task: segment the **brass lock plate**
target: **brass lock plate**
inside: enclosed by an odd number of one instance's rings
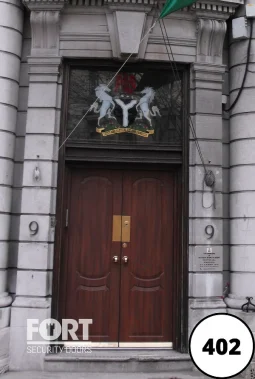
[[[130,225],[131,217],[129,216],[122,216],[122,241],[120,242],[130,242]]]
[[[130,231],[131,217],[129,216],[113,215],[113,222],[112,241],[115,242],[130,242]]]

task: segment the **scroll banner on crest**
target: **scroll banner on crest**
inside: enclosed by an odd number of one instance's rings
[[[109,130],[101,129],[97,128],[96,131],[104,136],[106,136],[123,133],[129,133],[133,134],[147,138],[150,135],[154,134],[154,129],[144,131],[134,128],[131,127],[125,128],[120,127],[120,128],[113,129]]]

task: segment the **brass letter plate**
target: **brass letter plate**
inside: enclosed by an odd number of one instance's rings
[[[121,215],[113,215],[113,224],[112,241],[115,242],[121,242]]]
[[[115,242],[130,242],[130,229],[131,217],[129,216],[113,215],[113,224],[112,241]]]

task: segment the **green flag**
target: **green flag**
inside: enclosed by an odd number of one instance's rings
[[[169,14],[174,12],[180,9],[191,5],[197,1],[195,0],[167,0],[160,15],[160,17],[161,19],[168,15]]]

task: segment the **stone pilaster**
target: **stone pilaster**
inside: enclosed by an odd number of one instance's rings
[[[233,313],[245,319],[255,334],[255,321],[254,314],[245,314],[240,310],[242,305],[247,302],[246,297],[253,297],[255,300],[255,254],[254,250],[255,238],[255,204],[254,200],[255,194],[255,133],[254,127],[255,119],[254,105],[255,93],[255,78],[254,74],[255,68],[255,21],[251,18],[248,22],[248,36],[250,33],[250,27],[253,22],[253,33],[251,43],[251,47],[247,77],[238,102],[230,112],[230,267],[231,271],[230,278],[230,293],[226,300],[229,313]],[[248,45],[248,39],[239,41],[231,41],[230,48],[230,105],[233,103],[240,89],[246,65]]]
[[[66,1],[31,1],[24,0],[25,5],[31,10],[32,47],[30,56],[28,60],[29,70],[29,90],[25,142],[24,169],[22,188],[21,213],[20,218],[17,275],[16,298],[12,308],[11,331],[10,368],[15,370],[24,369],[42,369],[44,354],[28,354],[26,342],[26,326],[28,317],[42,320],[51,316],[52,271],[53,267],[53,248],[55,228],[55,207],[57,180],[57,166],[58,154],[62,79],[60,74],[61,66],[61,58],[59,54],[59,35],[60,13]],[[33,233],[30,226],[32,222],[37,229],[37,233]]]
[[[18,100],[20,63],[22,43],[23,21],[23,11],[21,2],[18,0],[7,0],[5,1],[0,1],[0,117],[1,121],[0,130],[0,374],[8,369],[9,339],[10,306],[12,302],[12,298],[8,295],[7,288],[7,276],[10,226],[13,177],[14,157],[16,124]]]
[[[223,78],[225,71],[222,59],[223,47],[226,29],[226,19],[230,14],[222,14],[215,6],[215,12],[203,12],[197,2],[197,49],[196,62],[192,65],[191,74],[191,116],[207,170],[211,170],[215,177],[215,208],[214,204],[214,196],[212,188],[206,186],[204,179],[205,172],[195,144],[192,132],[190,132],[190,256],[190,281],[189,302],[190,310],[189,333],[200,319],[210,314],[226,311],[226,306],[221,297],[223,292],[224,274],[224,244],[228,243],[227,236],[224,232],[225,224],[223,209],[223,190],[222,185],[223,179],[222,108]],[[216,265],[212,269],[208,264],[207,268],[201,266],[202,258],[211,254],[215,259]],[[209,239],[211,230],[214,230],[213,237]]]

